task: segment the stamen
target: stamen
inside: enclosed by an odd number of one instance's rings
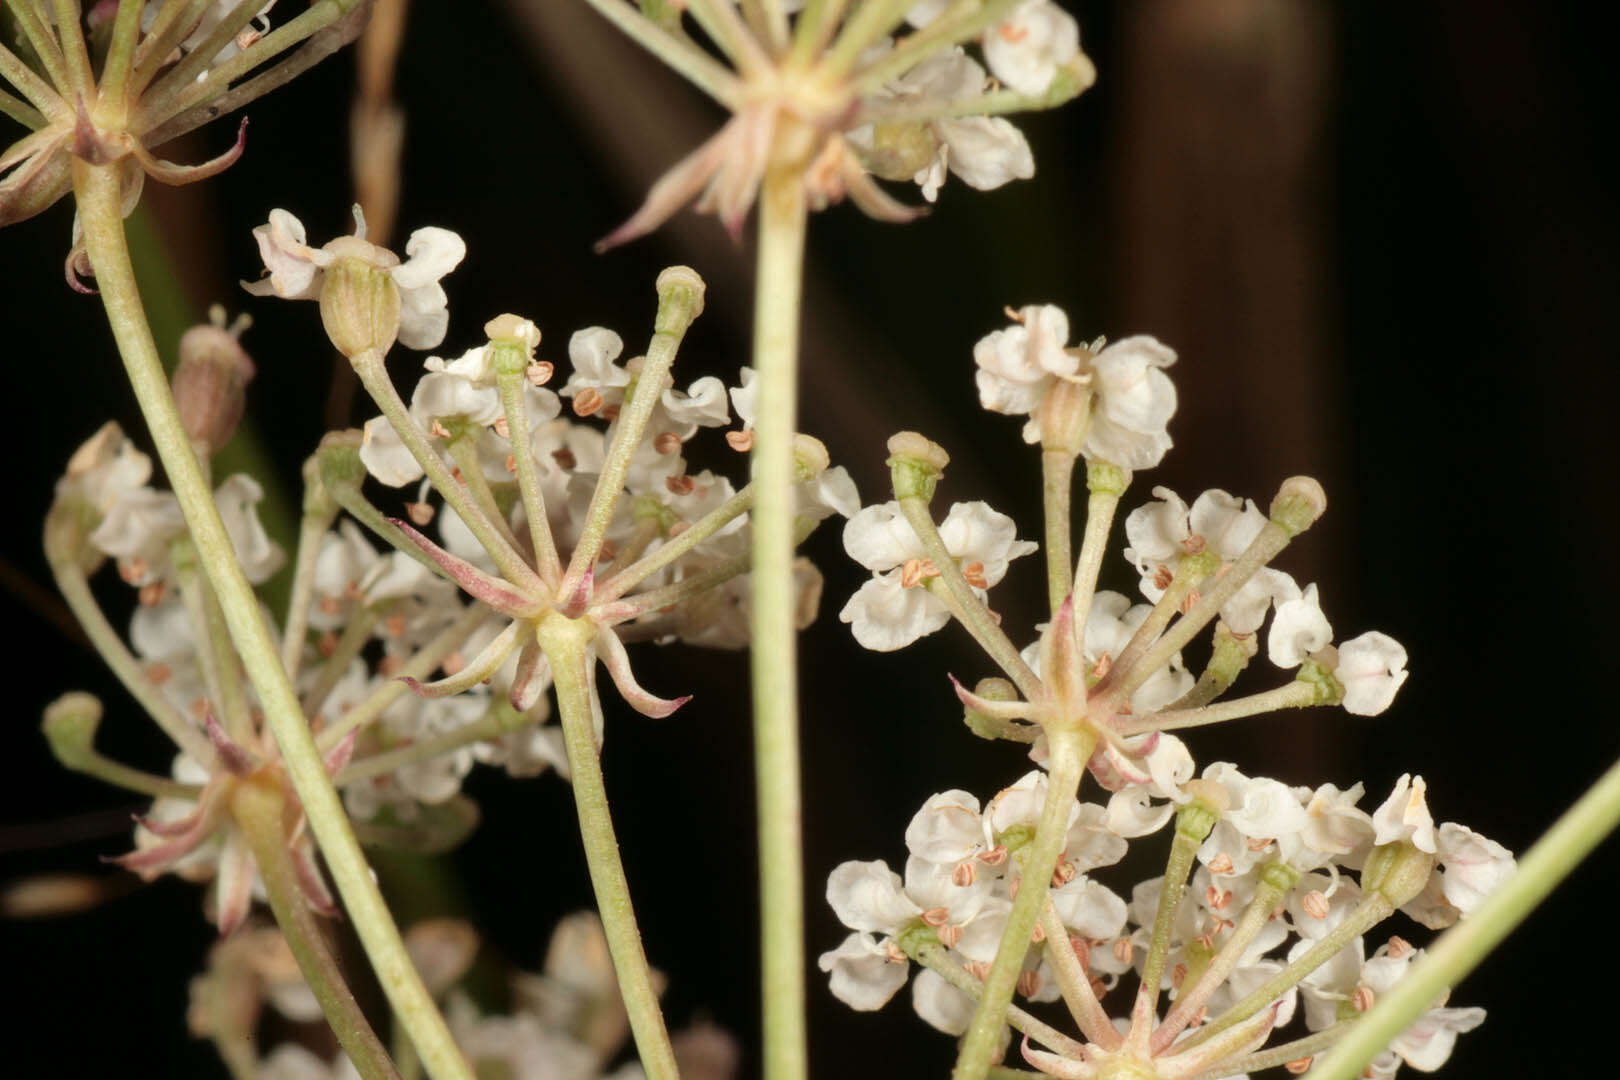
[[[576,415],[583,418],[593,415],[602,410],[605,403],[602,394],[594,388],[586,388],[574,397],[572,408]]]
[[[696,485],[692,477],[683,474],[665,478],[665,486],[673,494],[680,496],[691,495]]]
[[[1314,1059],[1311,1055],[1284,1063],[1285,1070],[1290,1074],[1297,1076],[1303,1074],[1312,1066]]]
[[[414,524],[424,527],[431,523],[436,513],[435,507],[426,502],[412,502],[405,504],[405,510],[408,517]]]
[[[1307,915],[1314,919],[1323,919],[1330,913],[1330,902],[1320,890],[1312,890],[1302,898],[1301,906]]]
[[[944,925],[948,921],[949,913],[945,907],[936,907],[923,912],[920,919],[927,925],[937,928]]]
[[[975,561],[966,564],[962,568],[963,577],[972,587],[984,589],[989,587],[984,571],[983,562]]]
[[[744,431],[728,431],[725,435],[726,442],[732,449],[738,452],[747,452],[752,449],[754,441],[754,434],[752,430]]]
[[[937,928],[936,935],[943,946],[948,949],[953,948],[960,942],[964,934],[964,928],[959,925],[946,925]]]
[[[1359,1013],[1365,1013],[1372,1008],[1376,1000],[1376,995],[1370,987],[1363,985],[1357,987],[1356,991],[1351,995],[1350,1002],[1353,1009]]]
[[[525,369],[525,375],[530,384],[537,387],[546,384],[554,375],[554,365],[546,361],[536,361],[529,364]]]
[[[951,876],[951,883],[958,887],[967,887],[972,885],[976,879],[977,869],[973,862],[965,860],[954,867]]]
[[[142,606],[153,607],[161,603],[167,590],[167,586],[162,582],[156,582],[141,587],[138,594],[139,602]]]
[[[1234,871],[1234,864],[1229,854],[1223,851],[1218,853],[1215,858],[1210,861],[1207,868],[1212,875],[1231,875]]]
[[[1026,998],[1032,998],[1040,991],[1043,981],[1038,970],[1029,970],[1021,973],[1017,982],[1017,991]]]
[[[500,437],[510,439],[510,428],[509,423],[506,417],[497,417],[492,426],[494,430]]]
[[[451,437],[451,433],[439,419],[435,418],[430,425],[430,434],[437,438],[448,439]]]
[[[653,446],[656,452],[662,455],[666,455],[677,451],[681,445],[681,438],[675,432],[665,431],[654,437]]]
[[[577,465],[577,459],[573,452],[565,447],[552,452],[553,460],[562,468],[566,470],[574,470]]]

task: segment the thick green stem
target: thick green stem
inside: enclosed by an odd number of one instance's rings
[[[1044,450],[1042,456],[1045,541],[1050,612],[1054,618],[1072,587],[1071,566],[1071,499],[1072,475],[1077,455],[1060,450]]]
[[[753,456],[753,481],[757,493],[752,535],[753,593],[751,666],[760,861],[764,1080],[803,1080],[809,1073],[806,1029],[802,841],[794,579],[795,462],[794,457],[800,307],[807,209],[802,177],[796,168],[775,168],[766,175],[760,198],[753,357],[759,387]]]
[[[1049,758],[1046,797],[1033,841],[1020,852],[1020,885],[992,966],[984,981],[984,991],[963,1041],[952,1075],[953,1080],[983,1080],[999,1042],[1005,1016],[1030,943],[1031,934],[1050,888],[1051,878],[1066,838],[1070,811],[1074,805],[1080,779],[1095,743],[1095,735],[1084,729],[1048,729]]]
[[[1465,920],[1446,932],[1415,967],[1312,1069],[1312,1076],[1324,1080],[1349,1080],[1431,1005],[1446,988],[1456,984],[1569,875],[1576,865],[1620,823],[1620,765],[1613,765],[1544,835],[1519,862],[1517,871]]]
[[[284,797],[276,787],[249,781],[238,785],[230,798],[232,816],[249,843],[278,925],[329,1025],[351,1061],[366,1080],[398,1079],[393,1063],[358,1006],[305,901],[287,845]]]
[[[583,844],[599,911],[641,1063],[650,1080],[676,1080],[678,1070],[648,966],[614,832],[595,733],[592,668],[595,662],[589,646],[597,630],[588,620],[572,620],[553,612],[538,625],[538,640],[551,666]]]
[[[471,1073],[408,955],[331,782],[251,588],[242,571],[180,419],[139,296],[122,227],[118,168],[74,161],[75,188],[88,251],[116,341],[161,460],[193,536],[199,560],[216,591],[234,642],[279,748],[289,776],[364,948],[394,1009],[403,1019],[436,1080],[471,1080]]]

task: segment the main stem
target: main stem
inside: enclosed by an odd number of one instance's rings
[[[614,832],[601,766],[593,716],[591,668],[595,661],[588,647],[596,628],[586,620],[572,620],[552,612],[538,627],[539,640],[552,671],[584,849],[599,911],[641,1063],[650,1080],[678,1080],[678,1068],[648,966]]]
[[[751,663],[760,866],[762,957],[762,1016],[765,1080],[805,1080],[807,1074],[802,846],[793,574],[794,468],[792,446],[796,423],[797,358],[807,204],[799,171],[779,167],[766,174],[760,199],[753,359],[759,380],[752,479],[757,490],[753,526],[753,595]]]
[[[472,1075],[408,955],[331,782],[251,588],[243,574],[178,412],[144,312],[129,256],[120,213],[121,197],[117,166],[95,166],[77,159],[74,163],[75,192],[88,251],[111,326],[131,384],[194,541],[198,558],[216,592],[228,627],[282,755],[290,779],[360,939],[393,1008],[406,1025],[434,1080],[472,1080]]]

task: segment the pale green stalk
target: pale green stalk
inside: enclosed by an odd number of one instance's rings
[[[1218,622],[1214,635],[1214,647],[1209,662],[1192,689],[1169,705],[1167,711],[1199,708],[1213,701],[1228,690],[1258,650],[1258,643],[1252,635],[1241,639],[1235,635],[1222,623]]]
[[[87,105],[95,101],[95,81],[81,22],[82,14],[78,0],[54,0],[54,9],[56,16],[56,29],[69,79],[69,87],[75,94],[84,96]]]
[[[487,551],[506,580],[519,588],[535,590],[542,585],[537,575],[485,515],[468,487],[453,475],[403,401],[387,374],[382,354],[370,351],[350,359],[361,382],[436,490],[457,513],[480,544]]]
[[[263,0],[239,0],[236,6],[223,17],[206,36],[152,87],[152,93],[161,97],[172,88],[191,85],[206,70],[214,66],[214,57],[252,20],[263,5]]]
[[[32,131],[37,131],[48,123],[43,111],[0,88],[0,113],[7,115]],[[19,81],[15,76],[22,73],[33,74],[22,69],[21,62],[0,43],[0,76],[15,84]],[[49,100],[49,96],[42,99]]]
[[[1444,991],[1462,979],[1534,909],[1620,822],[1620,765],[1615,763],[1544,835],[1518,863],[1517,871],[1465,920],[1448,930],[1413,968],[1371,1011],[1355,1022],[1347,1036],[1315,1064],[1311,1075],[1318,1080],[1351,1080],[1383,1049],[1433,1004]]]
[[[830,81],[842,80],[870,47],[886,37],[902,22],[906,12],[917,0],[864,0],[844,23],[837,37],[825,52],[818,66]]]
[[[633,509],[635,523],[631,535],[620,545],[615,545],[612,560],[602,575],[605,580],[611,580],[621,574],[639,560],[653,540],[660,536],[663,528],[659,510],[645,515]]]
[[[436,1080],[471,1080],[471,1073],[408,955],[329,778],[251,588],[243,574],[179,415],[145,317],[129,258],[120,213],[121,194],[117,167],[74,162],[75,189],[88,252],[113,333],[153,440],[196,545],[198,557],[217,593],[231,634],[283,758],[286,771],[382,988],[411,1035]]]
[[[1049,603],[1050,613],[1055,617],[1065,597],[1070,593],[1073,583],[1070,566],[1071,552],[1071,499],[1072,477],[1077,455],[1061,450],[1046,449],[1042,454],[1043,498],[1045,541]]]
[[[1307,1058],[1333,1045],[1351,1028],[1351,1022],[1340,1022],[1316,1033],[1251,1054],[1224,1062],[1217,1067],[1197,1075],[1193,1080],[1217,1080],[1221,1078],[1256,1072]]]
[[[615,420],[612,442],[607,451],[585,515],[585,519],[558,592],[565,600],[597,562],[615,507],[624,490],[626,478],[653,411],[661,397],[682,339],[702,309],[702,286],[694,272],[682,268],[670,268],[660,275],[658,284],[659,300],[654,333],[648,347],[643,367],[637,376],[633,396]]]
[[[589,5],[627,36],[722,105],[734,110],[741,102],[743,87],[737,76],[689,41],[675,35],[657,25],[620,0],[585,0]]]
[[[790,26],[784,0],[752,0],[754,6],[760,10],[760,18],[764,25],[764,37],[773,53],[780,54],[785,51],[790,41]]]
[[[702,593],[751,569],[753,561],[752,553],[744,553],[722,561],[672,584],[595,608],[598,615],[611,623],[633,618],[674,605],[689,597]],[[817,523],[806,518],[798,518],[792,536],[792,542],[795,548],[813,531]],[[754,596],[758,597],[759,584],[756,577]]]
[[[542,580],[554,586],[562,578],[562,566],[550,525],[535,459],[530,444],[530,427],[525,398],[526,377],[521,370],[509,371],[499,370],[497,384],[507,424],[516,475],[527,521],[538,573]]]
[[[1224,1013],[1192,1032],[1180,1045],[1184,1050],[1196,1046],[1256,1014],[1333,957],[1350,942],[1393,914],[1394,908],[1380,891],[1365,896],[1340,924],[1277,974],[1234,1004]],[[1394,1031],[1368,1055],[1368,1060],[1385,1046],[1404,1026]],[[1433,1002],[1431,996],[1412,1014],[1412,1018]],[[1402,986],[1411,980],[1409,976],[1402,980]]]
[[[1284,709],[1310,706],[1316,702],[1318,691],[1314,685],[1301,681],[1296,681],[1268,691],[1198,708],[1168,711],[1128,719],[1120,731],[1120,735],[1128,736],[1145,731],[1168,731],[1208,725]]]
[[[754,485],[750,484],[660,547],[649,556],[612,575],[597,588],[597,602],[614,600],[683,556],[727,524],[752,508],[755,497]]]
[[[801,796],[794,579],[795,461],[792,447],[796,430],[799,328],[807,208],[801,170],[780,165],[767,171],[759,201],[753,357],[759,388],[752,458],[756,505],[753,522],[753,591],[751,668],[760,867],[764,1080],[803,1080],[809,1074],[806,1028]]]
[[[1179,559],[1170,583],[1112,662],[1112,668],[1128,673],[1170,623],[1199,584],[1220,567],[1218,557],[1207,551],[1195,556],[1187,556]]]
[[[135,65],[126,90],[126,100],[140,97],[171,55],[213,0],[166,0],[152,24],[147,28],[135,59]]]
[[[745,78],[758,75],[770,69],[771,61],[740,16],[733,0],[686,0],[687,12]]]
[[[1213,815],[1202,814],[1203,822],[1194,825],[1191,810],[1185,809],[1177,814],[1175,831],[1168,859],[1140,984],[1149,999],[1149,1008],[1156,1012],[1156,1004],[1161,991],[1164,971],[1178,914],[1186,895],[1188,880],[1199,848],[1213,825]]]
[[[940,975],[951,986],[977,1000],[983,992],[983,984],[951,957],[946,949],[935,940],[915,947],[910,955],[916,962]],[[1016,1006],[1009,1005],[1006,1015],[1007,1024],[1056,1051],[1079,1059],[1082,1048],[1080,1043]]]
[[[431,739],[411,743],[354,761],[342,770],[333,782],[340,787],[385,775],[407,765],[429,760],[472,743],[499,737],[509,731],[505,719],[497,712],[491,712],[475,722]]]
[[[326,657],[316,680],[306,692],[302,700],[303,715],[312,717],[318,715],[328,696],[341,680],[351,663],[370,642],[372,631],[383,615],[383,611],[364,604],[358,604],[350,617],[330,656]]]
[[[289,680],[296,685],[304,654],[314,591],[314,575],[321,545],[335,518],[336,502],[332,506],[333,514],[321,509],[312,512],[307,506],[301,519],[287,614],[284,622],[281,656]],[[309,482],[319,483],[318,479]]]
[[[592,699],[594,692],[590,643],[597,629],[589,620],[572,620],[552,611],[537,627],[538,639],[551,667],[583,843],[600,916],[641,1063],[649,1080],[677,1080],[678,1070],[646,959],[612,823],[595,734]]]
[[[948,551],[929,512],[927,501],[919,495],[907,495],[897,499],[903,515],[916,533],[939,576],[929,581],[929,588],[934,590],[936,580],[948,592],[952,612],[1030,701],[1038,701],[1045,694],[1042,684],[1022,658],[1018,649],[1001,629],[997,619],[964,578],[956,560]]]
[[[210,701],[220,712],[219,719],[225,731],[238,743],[244,743],[251,737],[252,727],[247,701],[235,655],[221,609],[206,580],[198,571],[193,553],[188,552],[175,560],[182,602],[198,646],[197,653]],[[191,546],[183,541],[175,545],[177,549]]]
[[[89,586],[83,569],[76,560],[51,557],[49,561],[58,589],[97,653],[127,691],[182,752],[207,768],[216,761],[212,745],[194,723],[175,708],[152,681],[118,632],[111,626]]]
[[[1183,987],[1173,1006],[1153,1033],[1150,1045],[1155,1054],[1164,1052],[1236,968],[1246,950],[1270,920],[1279,902],[1298,879],[1299,874],[1280,862],[1264,867],[1252,898],[1209,965],[1191,987]]]
[[[807,0],[795,26],[794,38],[787,60],[787,67],[806,68],[832,37],[850,0]]]
[[[1033,840],[1019,852],[1020,885],[975,1013],[962,1042],[951,1080],[983,1080],[999,1042],[1001,1031],[1041,907],[1049,892],[1051,878],[1066,838],[1069,814],[1075,800],[1081,775],[1095,745],[1095,735],[1084,728],[1048,728],[1049,759],[1046,797]]]
[[[925,57],[936,54],[949,44],[963,42],[975,36],[1023,0],[987,0],[982,5],[971,2],[958,3],[923,28],[909,35],[877,62],[860,73],[855,85],[857,93],[868,93],[909,70]],[[907,0],[898,0],[903,13],[909,5]]]
[[[152,798],[175,798],[197,802],[203,790],[200,785],[184,783],[134,768],[104,756],[92,748],[79,748],[71,759],[58,756],[58,761],[71,770]]]
[[[518,541],[483,471],[477,444],[478,435],[471,427],[448,440],[448,449],[461,474],[461,479],[488,521],[508,547],[521,553]]]
[[[427,643],[396,672],[394,678],[385,680],[362,701],[344,712],[341,718],[322,731],[316,743],[323,753],[339,743],[348,733],[364,726],[377,718],[395,701],[409,690],[404,677],[424,681],[440,664],[444,658],[461,646],[480,625],[494,615],[482,605],[474,602],[457,619]]]
[[[439,566],[418,546],[414,543],[361,493],[357,487],[334,489],[332,493],[335,501],[375,535],[423,566],[437,576],[449,580],[443,568]]]
[[[1214,583],[1211,589],[1203,593],[1194,607],[1179,620],[1128,670],[1116,667],[1115,672],[1124,671],[1123,682],[1108,688],[1115,700],[1124,701],[1202,629],[1219,615],[1220,608],[1257,572],[1285,548],[1293,537],[1275,522],[1268,522],[1248,547]]]
[[[230,797],[231,815],[251,847],[259,875],[282,934],[330,1026],[347,1055],[365,1080],[397,1080],[398,1075],[388,1054],[370,1026],[343,977],[342,971],[329,949],[304,897],[287,845],[284,798],[276,785],[251,782],[237,784]]]
[[[50,82],[64,96],[70,95],[74,89],[67,76],[66,62],[55,38],[38,14],[31,0],[6,0],[7,7],[11,10],[19,28],[38,58]],[[13,83],[26,93],[28,88],[12,79]]]
[[[1049,895],[1042,904],[1038,923],[1045,937],[1044,957],[1048,962],[1070,1014],[1088,1041],[1110,1050],[1121,1044],[1122,1038],[1096,996],[1095,991]]]
[[[1114,517],[1122,494],[1129,481],[1129,473],[1110,464],[1088,462],[1087,469],[1088,496],[1086,521],[1082,538],[1081,549],[1075,569],[1072,599],[1072,609],[1076,632],[1082,638],[1078,644],[1083,647],[1086,622],[1091,608]]]
[[[100,86],[102,103],[109,110],[120,114],[123,110],[133,59],[140,32],[140,16],[145,5],[144,0],[120,0],[102,73]]]

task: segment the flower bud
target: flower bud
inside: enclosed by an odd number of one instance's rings
[[[949,455],[942,447],[918,433],[906,431],[892,435],[887,444],[890,455],[886,462],[890,467],[896,498],[919,497],[925,500],[931,499],[937,482],[949,461]]]
[[[212,323],[192,327],[181,337],[178,362],[172,378],[172,388],[182,423],[191,439],[210,455],[225,446],[234,433],[244,413],[247,385],[256,374],[255,364],[239,344],[239,334],[250,324],[245,316],[228,329],[223,324],[223,309],[217,306],[210,312]]]
[[[706,286],[700,275],[689,267],[677,265],[667,268],[660,273],[655,284],[660,303],[655,320],[655,333],[681,335],[703,311]]]
[[[100,701],[93,695],[83,692],[68,692],[46,707],[42,728],[54,756],[67,768],[78,771],[95,759],[94,741],[103,711]]]
[[[794,435],[793,450],[795,469],[795,481],[801,483],[811,480],[823,473],[830,466],[830,456],[824,444],[820,440],[805,434],[799,433]]]
[[[330,493],[358,489],[366,477],[366,469],[359,455],[364,437],[360,430],[349,429],[329,433],[323,437],[314,456],[317,461],[321,480]]]
[[[1014,702],[1020,699],[1019,693],[1014,685],[1008,680],[998,677],[987,677],[979,681],[974,688],[975,695],[986,700],[1000,702]],[[999,737],[997,726],[987,716],[968,706],[964,712],[964,723],[973,734],[985,739],[995,739]]]
[[[1398,908],[1414,899],[1425,890],[1436,863],[1435,857],[1406,842],[1396,842],[1375,847],[1366,859],[1361,876],[1361,887],[1365,893],[1380,892],[1393,908]]]
[[[498,375],[524,374],[531,363],[541,339],[541,333],[532,321],[513,314],[503,314],[485,323],[484,330],[489,340],[491,365]]]
[[[933,163],[939,153],[941,143],[928,123],[883,123],[872,126],[872,150],[863,157],[862,164],[874,175],[886,180],[909,181]]]
[[[1313,478],[1305,476],[1295,476],[1284,481],[1270,507],[1269,519],[1281,527],[1292,537],[1304,532],[1325,512],[1327,501],[1325,491],[1320,483]]]
[[[377,265],[376,256],[389,254],[358,238],[346,237],[332,242],[327,249],[339,256],[325,270],[319,299],[322,322],[330,340],[341,353],[352,360],[369,353],[384,355],[397,340],[401,318],[401,301],[398,286],[386,267]]]

